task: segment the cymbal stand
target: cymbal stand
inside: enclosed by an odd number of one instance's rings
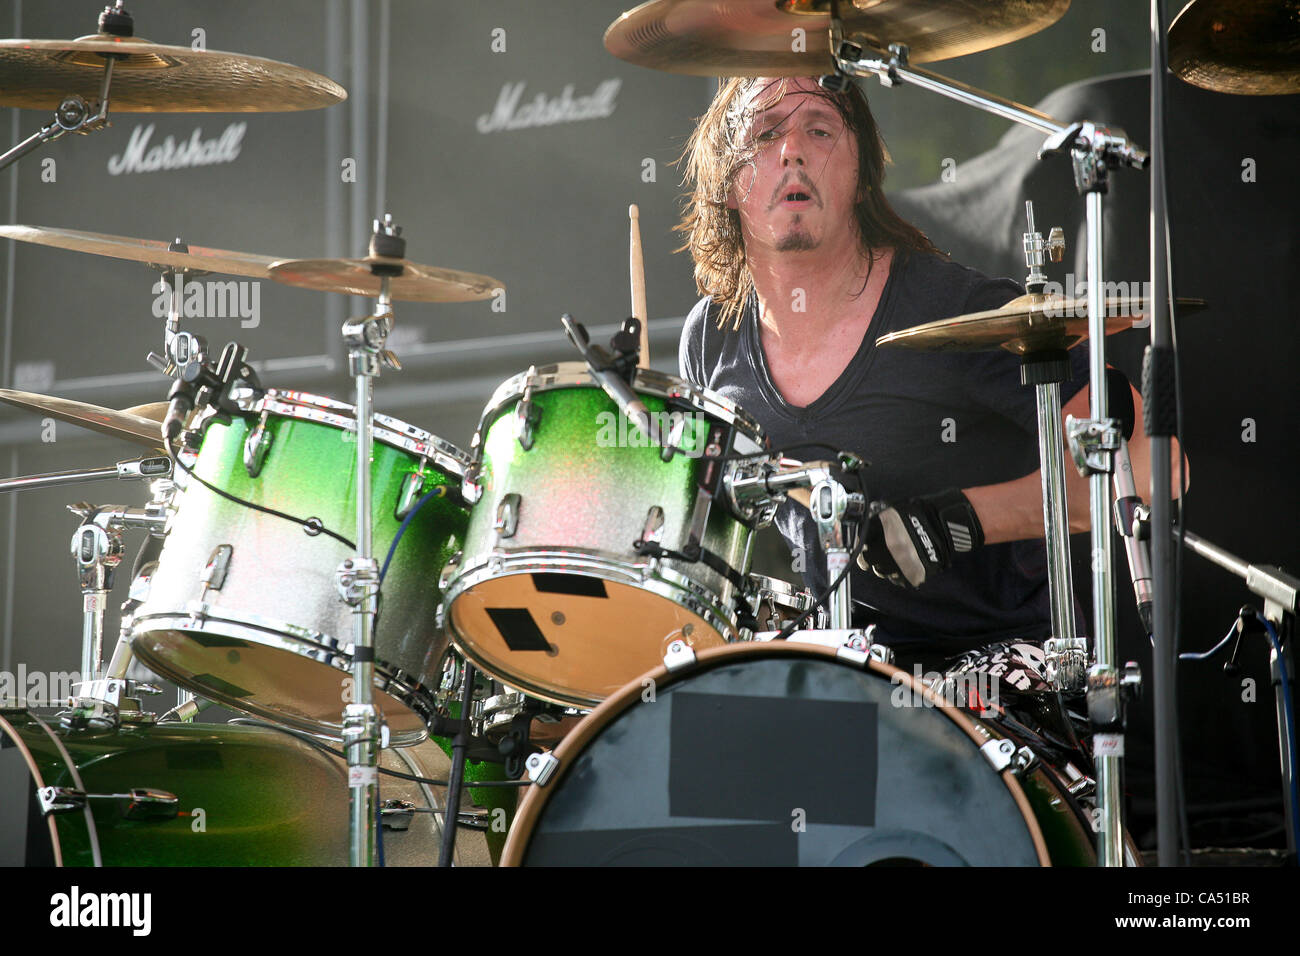
[[[109,96],[115,59],[115,54],[104,54],[104,70],[100,87],[99,101],[94,112],[81,96],[72,94],[64,98],[57,109],[51,122],[0,156],[0,170],[5,168],[47,142],[51,142],[68,133],[88,134],[108,126]],[[115,7],[106,7],[99,17],[98,26],[100,34],[129,37],[133,35],[133,18],[123,7],[124,0],[116,0]]]
[[[1084,689],[1089,656],[1086,639],[1076,637],[1069,531],[1060,394],[1060,383],[1069,380],[1072,371],[1066,349],[1040,349],[1021,355],[1021,384],[1034,387],[1037,407],[1040,467],[1052,631],[1052,636],[1044,642],[1045,671],[1048,682],[1056,692],[1076,692]],[[1062,229],[1053,227],[1047,240],[1036,230],[1032,202],[1025,201],[1028,230],[1023,236],[1023,246],[1028,273],[1025,283],[1029,295],[1044,294],[1047,279],[1042,267],[1049,261],[1059,263],[1066,249]]]
[[[164,355],[150,351],[146,358],[147,362],[163,374],[171,377],[192,380],[194,375],[206,360],[207,342],[205,338],[180,330],[180,322],[184,315],[184,297],[186,276],[196,277],[211,274],[206,271],[175,267],[154,266],[163,274],[163,284],[171,289],[164,333]],[[168,252],[189,253],[189,247],[179,236],[168,245]]]
[[[372,513],[371,464],[373,416],[373,379],[379,375],[382,364],[399,370],[395,356],[383,347],[392,325],[390,279],[401,274],[403,266],[377,263],[371,267],[382,282],[373,315],[346,321],[341,329],[349,354],[349,371],[354,377],[356,397],[356,556],[345,560],[337,569],[337,584],[342,599],[354,609],[355,633],[353,652],[353,697],[343,710],[342,738],[347,755],[349,788],[350,862],[352,866],[375,866],[378,858],[378,757],[388,732],[374,703],[374,627],[379,596],[379,565],[372,553]],[[373,256],[405,258],[405,241],[388,214],[383,221],[375,220],[369,250]]]
[[[121,635],[108,673],[103,672],[103,642],[104,616],[116,569],[124,552],[122,533],[126,528],[142,528],[155,535],[162,535],[167,519],[166,505],[156,500],[143,509],[113,505],[93,506],[83,502],[68,507],[83,519],[72,539],[71,550],[76,560],[83,597],[83,632],[80,682],[74,686],[70,710],[63,720],[70,726],[115,726],[123,700],[132,692],[160,693],[156,687],[125,680],[125,672],[130,660],[129,647],[123,649],[125,635]]]
[[[1105,866],[1123,866],[1124,856],[1120,776],[1123,742],[1122,674],[1116,665],[1114,584],[1109,485],[1118,433],[1115,421],[1106,416],[1103,203],[1111,170],[1123,166],[1145,169],[1150,156],[1130,143],[1123,131],[1084,121],[1065,124],[1044,113],[908,64],[908,47],[890,43],[887,55],[843,39],[843,25],[838,13],[841,0],[832,0],[830,43],[838,74],[822,78],[824,88],[843,89],[849,76],[877,76],[886,87],[908,83],[1048,134],[1038,158],[1069,152],[1075,185],[1086,201],[1090,379],[1090,419],[1074,423],[1070,441],[1084,444],[1089,473],[1094,627],[1094,663],[1088,674],[1089,711],[1093,715],[1094,747],[1100,811],[1098,864]]]

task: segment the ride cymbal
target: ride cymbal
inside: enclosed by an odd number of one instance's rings
[[[1209,90],[1239,95],[1280,95],[1300,92],[1300,0],[1193,0],[1175,18],[1168,31],[1170,69],[1187,82]]]
[[[937,352],[1006,350],[1021,355],[1046,350],[1065,350],[1086,339],[1088,335],[1088,304],[1086,298],[1067,299],[1058,295],[1026,294],[997,309],[961,315],[888,334],[877,339],[877,347],[895,347]],[[1111,297],[1105,300],[1105,326],[1107,336],[1135,327],[1135,321],[1148,310],[1145,298]],[[1205,306],[1205,300],[1179,297],[1176,302],[1181,309],[1195,310]]]
[[[376,256],[353,259],[311,259],[278,261],[270,267],[270,277],[279,282],[296,287],[347,294],[374,297],[380,293],[382,273],[389,275],[389,294],[394,301],[463,302],[488,299],[504,284],[488,276],[414,263],[405,259]]]
[[[294,111],[321,108],[343,101],[348,95],[340,85],[318,73],[278,61],[247,55],[156,44],[141,38],[96,34],[69,40],[0,39],[0,106],[53,110],[70,94],[79,94],[89,103],[98,102],[105,58],[114,58],[109,98],[109,113],[265,112]]]
[[[0,388],[0,401],[44,416],[48,416],[104,434],[119,438],[152,449],[160,449],[164,446],[160,425],[161,418],[167,413],[165,404],[158,421],[129,411],[119,411],[90,404],[36,393]],[[153,406],[137,406],[137,409],[152,409]]]
[[[606,31],[604,45],[613,55],[638,65],[676,73],[712,76],[806,76],[830,73],[834,68],[829,46],[832,0],[652,0],[623,13]],[[1037,32],[1057,21],[1068,9],[1070,0],[984,0],[978,4],[965,0],[843,0],[838,4],[845,38],[882,51],[894,42],[909,45],[911,63],[932,62],[986,50]]]
[[[156,240],[147,240],[59,228],[18,225],[0,225],[0,238],[9,238],[19,241],[133,261],[187,271],[208,272],[266,278],[276,257],[186,245],[184,251],[172,251],[169,243]]]

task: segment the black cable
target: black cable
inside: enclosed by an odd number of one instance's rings
[[[193,469],[183,462],[172,446],[172,438],[164,438],[166,451],[176,465],[210,491],[232,502],[250,509],[286,520],[301,526],[305,533],[311,536],[324,534],[340,542],[351,551],[356,551],[356,546],[354,542],[328,528],[316,517],[302,519],[281,511],[240,498],[211,484],[197,475]]]

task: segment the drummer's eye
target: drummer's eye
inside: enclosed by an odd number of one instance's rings
[[[756,135],[756,140],[762,142],[770,141],[776,138],[778,134],[778,130],[774,127],[763,130]]]

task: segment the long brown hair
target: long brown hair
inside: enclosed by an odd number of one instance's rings
[[[678,161],[684,165],[683,185],[691,190],[685,195],[681,220],[674,228],[687,236],[679,251],[690,250],[698,292],[721,304],[718,327],[739,329],[743,307],[754,287],[745,252],[738,211],[727,207],[728,194],[739,169],[752,162],[758,147],[744,136],[759,98],[754,95],[755,78],[731,78],[722,83],[707,112],[700,118]],[[864,94],[854,82],[844,93],[832,93],[819,88],[813,93],[833,104],[857,146],[860,201],[855,206],[856,226],[869,275],[872,249],[888,248],[941,254],[920,230],[903,220],[888,203],[881,190],[888,153]],[[786,94],[786,81],[769,82],[768,88],[778,87],[767,108]]]

